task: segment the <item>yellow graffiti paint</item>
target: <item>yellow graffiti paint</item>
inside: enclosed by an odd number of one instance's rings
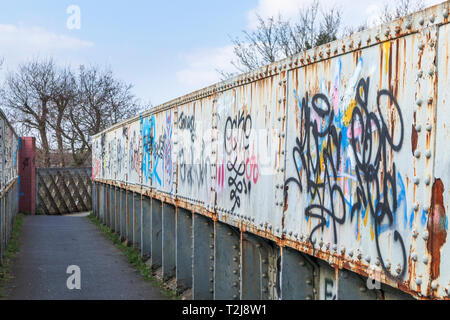
[[[383,44],[384,57],[385,67],[385,73],[387,74],[389,70],[389,62],[390,46],[390,42],[388,41],[384,43]]]
[[[357,105],[356,100],[354,99],[352,99],[348,107],[345,111],[343,121],[345,126],[347,126],[349,125],[351,121],[352,115],[354,109]]]

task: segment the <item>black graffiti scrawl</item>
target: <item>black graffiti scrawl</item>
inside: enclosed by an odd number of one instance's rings
[[[395,229],[394,216],[398,207],[398,175],[396,163],[387,154],[400,151],[403,145],[404,129],[403,117],[398,102],[391,91],[384,89],[377,91],[376,101],[369,102],[370,77],[358,79],[349,122],[344,121],[340,114],[336,114],[327,96],[322,93],[315,94],[311,97],[307,92],[301,100],[300,107],[300,119],[302,127],[291,151],[291,158],[298,170],[296,176],[288,177],[285,182],[284,195],[287,202],[289,193],[296,189],[306,194],[310,200],[304,211],[305,218],[316,221],[308,238],[314,248],[316,240],[314,236],[317,231],[323,231],[328,219],[333,233],[332,241],[336,244],[338,240],[337,226],[353,220],[362,210],[368,210],[372,219],[377,253],[383,269],[388,276],[394,279],[401,279],[405,275],[406,265],[406,250],[401,234]],[[394,275],[386,267],[379,241],[380,232],[382,224],[393,228],[394,244],[401,248],[402,268],[400,274]],[[349,155],[353,156],[356,188],[352,188],[351,201],[346,200],[344,191],[339,182],[340,175]],[[393,119],[395,114],[397,122],[387,124],[382,111],[387,109]],[[375,111],[369,111],[369,103],[375,106]],[[394,126],[397,133],[394,137]]]

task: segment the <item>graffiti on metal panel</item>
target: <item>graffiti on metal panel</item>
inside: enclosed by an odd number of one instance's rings
[[[146,183],[151,182],[153,175],[151,164],[152,158],[154,138],[155,136],[155,116],[145,118],[141,117],[141,134],[143,141],[143,150],[142,169],[142,173]]]
[[[239,111],[235,117],[228,117],[225,124],[224,133],[224,145],[226,156],[226,168],[228,176],[227,184],[230,189],[230,199],[233,203],[231,210],[240,207],[242,195],[250,195],[252,185],[257,183],[260,174],[256,156],[253,147],[250,151],[250,137],[252,129],[252,117],[248,114],[244,114],[244,111]],[[218,177],[219,189],[223,189],[223,182],[225,178],[223,167],[219,166],[218,173]],[[219,184],[222,183],[222,188]]]
[[[187,131],[189,140],[184,142],[180,147],[178,156],[179,158],[179,165],[180,169],[179,173],[180,181],[186,183],[190,186],[196,185],[199,188],[204,186],[208,187],[208,170],[211,162],[206,150],[205,140],[202,137],[200,151],[194,143],[196,136],[196,129],[194,115],[188,115],[181,111],[178,121],[178,127],[182,135],[183,131]]]
[[[310,96],[307,92],[303,98],[298,98],[302,126],[291,155],[297,170],[297,176],[288,177],[285,183],[285,197],[287,201],[290,186],[294,186],[308,195],[309,202],[304,211],[305,218],[317,219],[318,223],[311,230],[309,240],[314,245],[316,241],[313,234],[331,225],[333,235],[333,242],[338,243],[337,226],[369,214],[372,222],[372,230],[379,259],[384,270],[392,278],[403,278],[406,268],[406,251],[402,236],[395,228],[398,210],[402,201],[406,212],[405,192],[402,179],[390,153],[400,151],[403,143],[404,127],[402,115],[398,102],[390,90],[382,89],[377,92],[376,101],[368,101],[370,85],[370,78],[359,78],[354,97],[343,115],[334,103],[336,100],[334,95],[331,102],[325,94],[320,93]],[[403,266],[401,273],[395,276],[386,268],[379,240],[380,233],[389,229],[393,232],[395,242],[401,249]],[[382,112],[384,106],[390,111],[390,120],[397,119],[395,136],[392,123],[388,126]],[[375,105],[374,111],[369,110],[369,105]],[[302,180],[302,170],[306,178]],[[352,188],[352,184],[357,186]]]

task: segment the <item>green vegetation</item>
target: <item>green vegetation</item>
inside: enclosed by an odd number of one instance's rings
[[[13,227],[11,238],[8,244],[3,258],[3,262],[0,266],[0,297],[5,297],[6,295],[4,291],[5,286],[8,281],[12,278],[11,274],[10,265],[11,261],[19,250],[19,236],[23,220],[24,215],[19,212],[16,217]]]
[[[159,280],[152,275],[151,269],[142,259],[139,250],[133,247],[129,247],[121,242],[119,235],[111,230],[110,228],[105,225],[91,212],[88,218],[91,222],[95,224],[122,252],[128,258],[128,262],[134,266],[140,273],[143,279],[151,282],[155,286],[159,288],[161,292],[166,298],[174,300],[179,299],[175,291],[169,289],[165,286],[164,282]]]

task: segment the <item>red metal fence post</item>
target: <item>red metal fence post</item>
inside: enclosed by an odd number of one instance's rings
[[[36,194],[35,171],[35,158],[36,152],[35,137],[21,137],[21,146],[19,152],[19,175],[20,179],[19,202],[19,212],[24,213],[31,214],[35,214],[36,206]]]

